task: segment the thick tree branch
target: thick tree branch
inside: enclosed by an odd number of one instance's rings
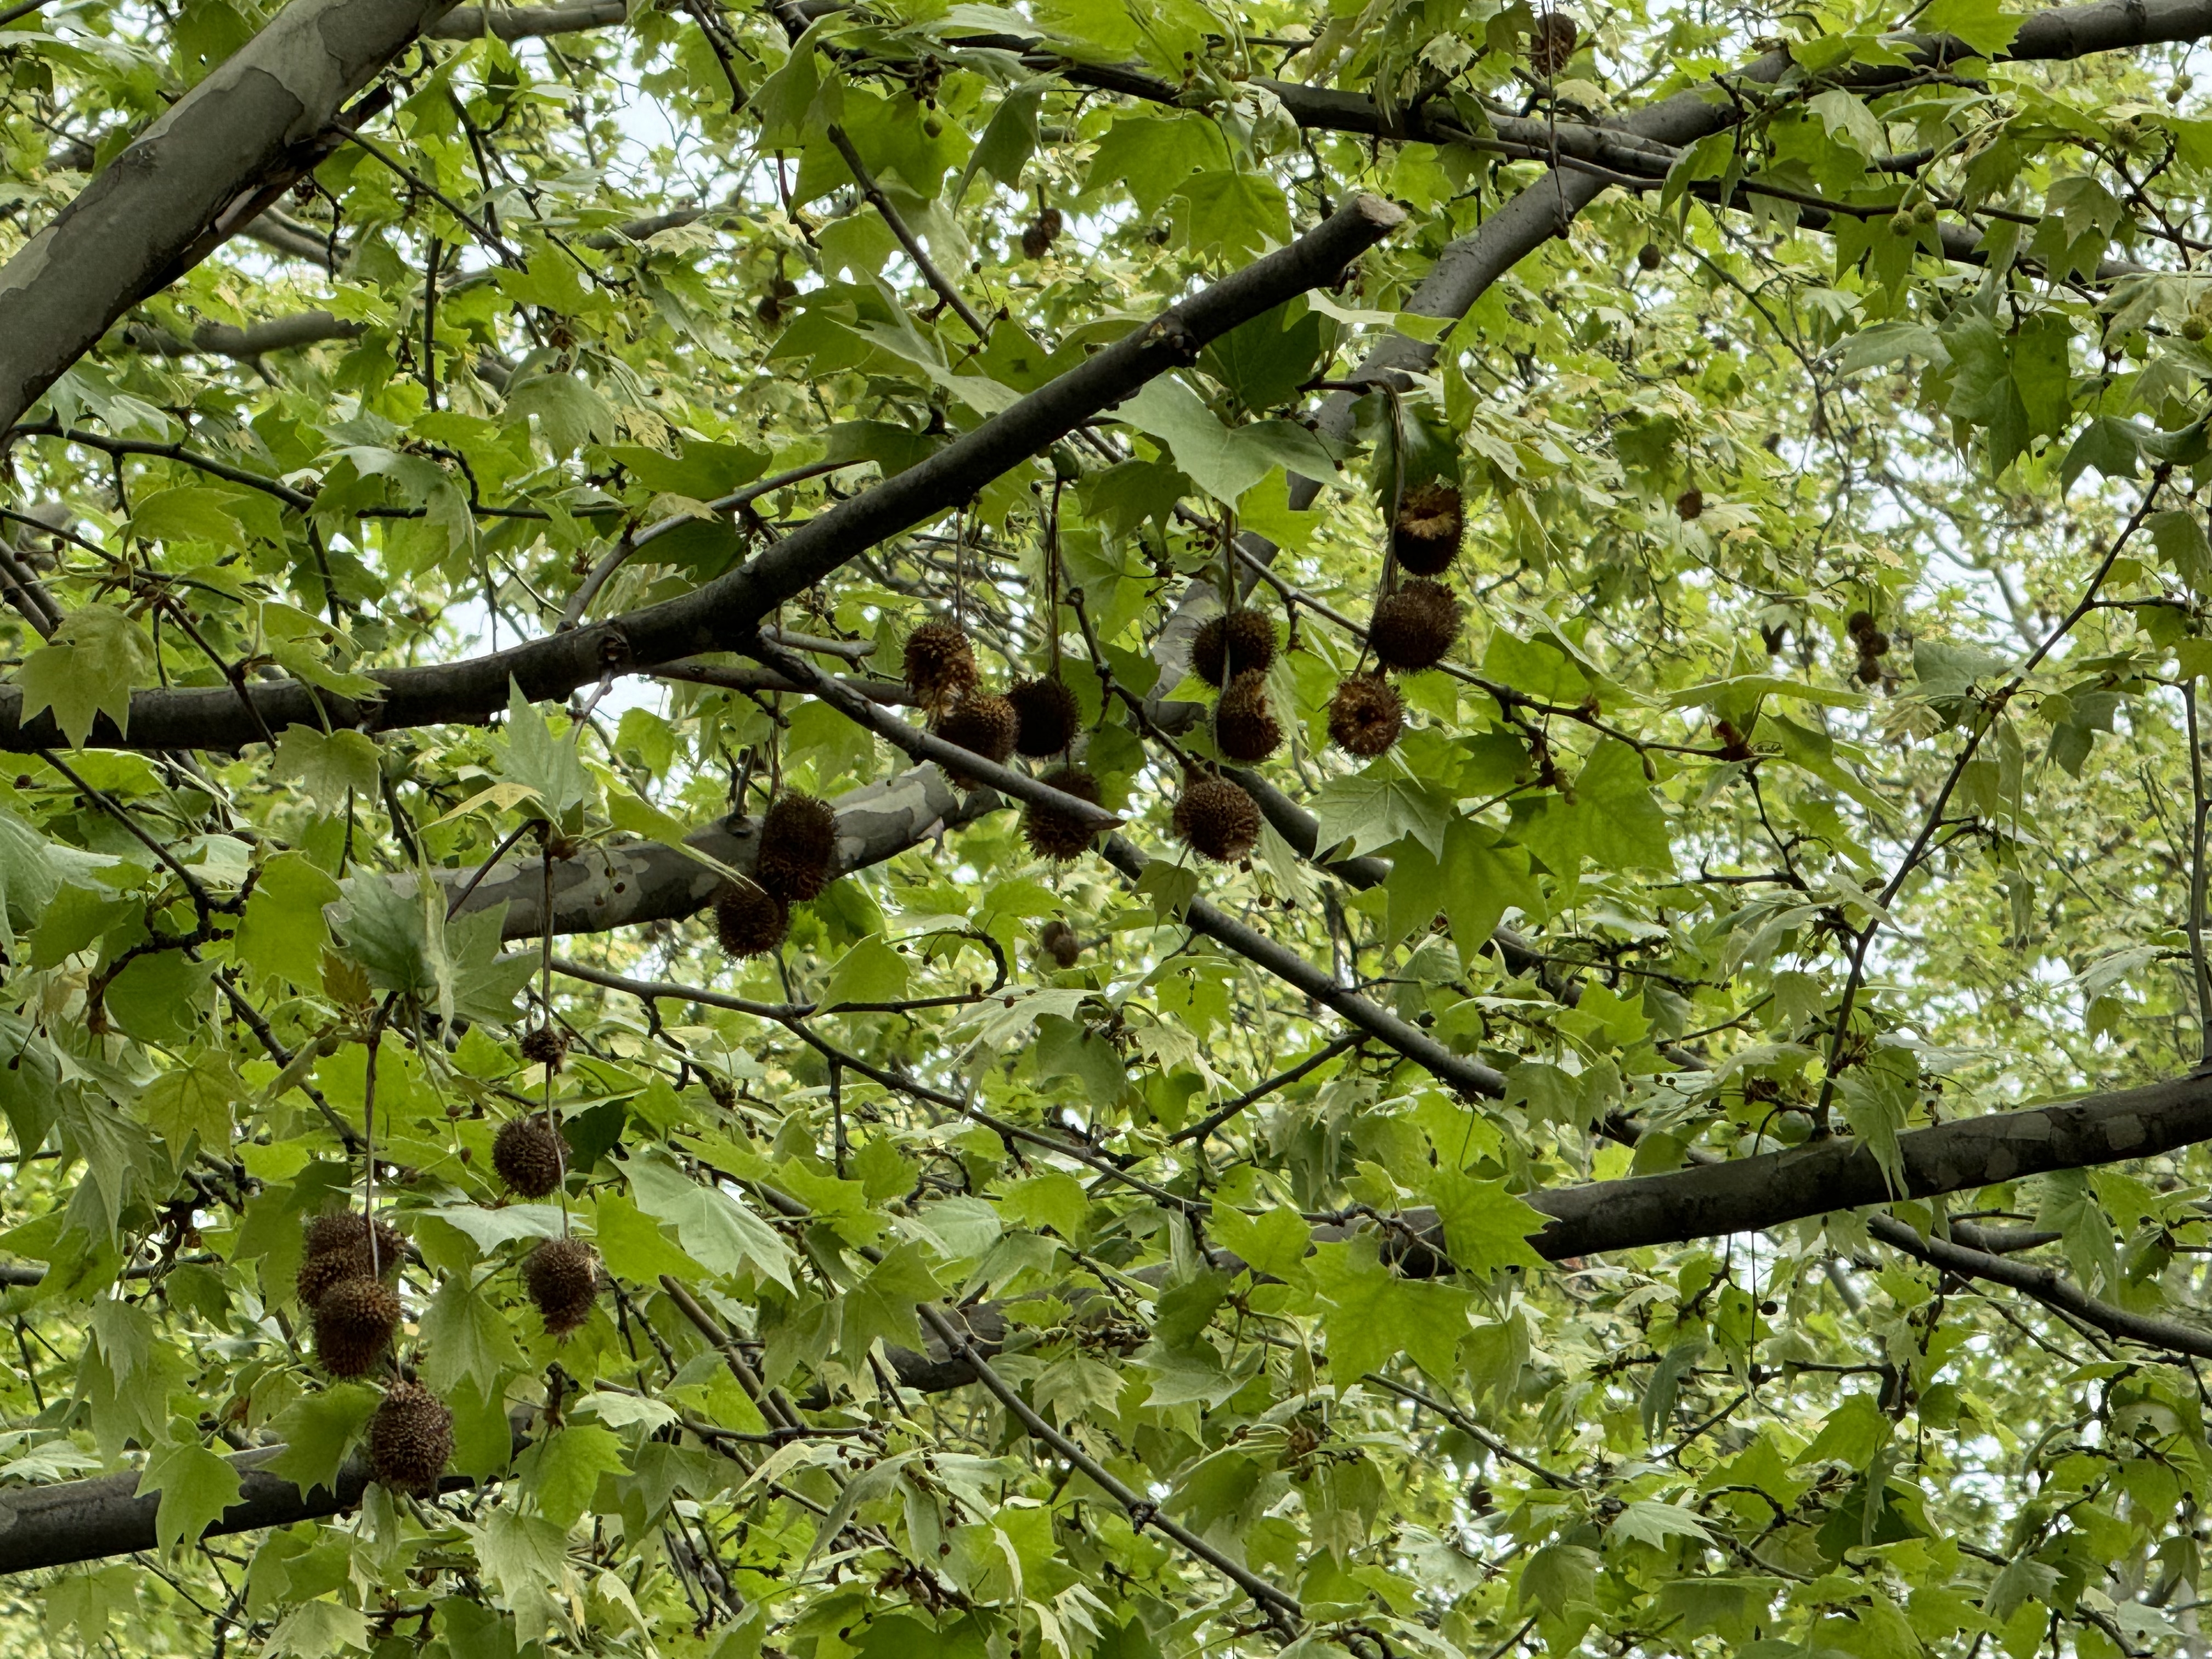
[[[319,154],[319,144],[348,100],[448,9],[451,0],[296,0],[141,134],[0,270],[0,313],[9,319],[0,336],[0,434],[3,434],[129,307],[169,281],[248,220],[253,200],[270,185],[286,183]]]
[[[424,33],[434,39],[463,40],[491,36],[507,41],[580,32],[617,25],[628,21],[628,0],[585,0],[584,3],[532,7],[467,6],[457,8]]]
[[[240,748],[292,724],[349,726],[370,731],[485,719],[507,706],[511,681],[535,701],[556,700],[611,672],[632,671],[745,641],[775,609],[863,550],[951,508],[1164,373],[1192,361],[1207,343],[1298,293],[1335,281],[1349,264],[1404,221],[1403,210],[1374,198],[1358,197],[1308,234],[1164,312],[917,465],[807,521],[750,562],[678,599],[461,663],[381,673],[386,696],[375,703],[327,696],[295,681],[249,686],[258,719],[249,719],[230,688],[134,693],[127,732],[101,718],[90,740],[95,746],[144,749]],[[19,690],[0,687],[0,749],[15,750],[64,745],[48,713],[25,725]]]

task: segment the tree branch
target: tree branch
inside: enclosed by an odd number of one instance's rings
[[[374,703],[331,696],[295,681],[251,686],[262,725],[279,732],[290,724],[350,726],[368,732],[485,719],[507,706],[510,681],[534,701],[556,700],[612,671],[629,672],[745,641],[779,605],[821,580],[860,552],[956,506],[1168,370],[1192,361],[1206,343],[1297,294],[1336,281],[1348,265],[1404,221],[1403,210],[1374,198],[1358,197],[1306,235],[1165,311],[915,466],[810,520],[752,561],[678,599],[461,663],[380,673],[385,696]],[[95,746],[138,749],[237,749],[260,738],[228,688],[136,692],[125,731],[101,716],[89,741]],[[52,748],[66,742],[46,712],[26,726],[19,689],[0,687],[0,750]]]

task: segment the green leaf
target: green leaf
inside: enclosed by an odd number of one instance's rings
[[[121,610],[97,602],[85,605],[65,618],[46,644],[26,658],[15,678],[22,694],[21,718],[26,724],[48,708],[72,747],[82,747],[90,735],[96,714],[105,714],[118,733],[128,734],[131,690],[145,673],[151,655],[138,624]]]
[[[343,807],[350,793],[369,801],[377,799],[380,772],[379,749],[374,738],[349,728],[325,733],[314,728],[296,724],[287,727],[278,740],[273,770],[276,777],[300,777],[311,797],[328,811]]]
[[[1433,1171],[1429,1190],[1444,1230],[1447,1249],[1454,1265],[1464,1273],[1481,1276],[1510,1267],[1540,1267],[1546,1264],[1527,1241],[1549,1224],[1551,1218],[1507,1191],[1504,1181],[1482,1181],[1443,1167]]]
[[[340,1382],[294,1401],[270,1425],[271,1434],[282,1442],[283,1449],[262,1466],[270,1473],[295,1481],[304,1498],[317,1487],[335,1491],[337,1476],[381,1398],[374,1389],[360,1383]]]
[[[1360,774],[1333,780],[1315,796],[1310,805],[1317,823],[1316,851],[1325,853],[1340,848],[1353,857],[1381,849],[1408,836],[1437,858],[1443,857],[1447,833],[1455,816],[1451,799],[1432,784],[1400,773],[1385,761]]]
[[[1663,1550],[1670,1539],[1683,1538],[1702,1545],[1713,1542],[1711,1532],[1695,1513],[1677,1505],[1652,1499],[1639,1499],[1628,1503],[1607,1529],[1609,1538],[1638,1540]]]
[[[638,1154],[626,1165],[635,1200],[646,1212],[674,1225],[684,1251],[716,1274],[733,1276],[745,1274],[791,1288],[789,1251],[780,1237],[768,1223],[721,1189],[695,1180],[655,1148]]]
[[[472,1384],[479,1393],[489,1393],[503,1372],[521,1364],[521,1353],[505,1319],[471,1284],[466,1274],[449,1274],[439,1286],[421,1317],[420,1334],[426,1353],[423,1379],[434,1392],[446,1393],[464,1382]]]
[[[848,1005],[900,1000],[908,995],[908,959],[884,941],[881,934],[873,934],[853,945],[833,967],[816,1003],[819,1012],[832,1012]]]
[[[505,781],[532,793],[547,820],[566,825],[571,813],[592,799],[592,788],[578,752],[579,731],[572,729],[565,738],[555,739],[548,722],[516,684],[511,684],[506,731],[499,749],[499,775]]]
[[[240,1479],[238,1469],[228,1461],[196,1441],[164,1443],[152,1450],[134,1495],[142,1498],[156,1492],[161,1494],[155,1522],[157,1547],[166,1552],[182,1541],[198,1540],[208,1527],[240,1499]]]
[[[246,1091],[225,1055],[212,1053],[160,1074],[139,1097],[139,1115],[161,1138],[174,1159],[180,1163],[196,1136],[200,1146],[211,1150],[228,1147],[230,1139],[233,1103],[245,1097]]]
[[[610,1429],[593,1423],[570,1423],[532,1446],[520,1459],[520,1477],[536,1499],[540,1515],[564,1530],[593,1505],[602,1475],[627,1474],[629,1467],[623,1456],[621,1439]]]
[[[1997,0],[1935,0],[1914,19],[1915,31],[1937,36],[1948,35],[1958,37],[1984,58],[1994,58],[2011,45],[2025,20],[2021,15],[2003,13]]]
[[[937,1300],[942,1294],[920,1244],[910,1243],[896,1245],[842,1299],[840,1347],[849,1364],[860,1364],[875,1340],[917,1350],[923,1346],[922,1334],[914,1310],[919,1302]]]
[[[258,974],[279,975],[302,988],[319,986],[330,933],[324,910],[340,897],[339,885],[303,854],[282,852],[262,865],[233,945],[235,956]]]

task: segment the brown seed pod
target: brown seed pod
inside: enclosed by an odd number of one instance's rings
[[[1431,480],[1408,489],[1401,501],[1394,526],[1393,548],[1401,568],[1415,575],[1435,576],[1448,568],[1458,552],[1464,529],[1463,497],[1458,487],[1444,480]]]
[[[1674,507],[1679,518],[1685,522],[1693,521],[1701,516],[1705,507],[1705,500],[1699,489],[1692,487],[1683,491],[1675,500]]]
[[[563,1137],[538,1115],[514,1118],[503,1124],[495,1138],[492,1158],[495,1170],[507,1187],[523,1197],[535,1199],[548,1196],[560,1186],[566,1171],[567,1145]]]
[[[1273,714],[1267,693],[1266,676],[1255,670],[1237,674],[1220,698],[1215,718],[1215,736],[1221,755],[1233,761],[1249,763],[1265,760],[1282,744],[1283,729]]]
[[[1345,678],[1333,696],[1328,708],[1328,729],[1332,740],[1350,753],[1367,759],[1378,756],[1392,748],[1404,726],[1403,703],[1395,688],[1379,674],[1358,674]]]
[[[1033,803],[1025,806],[1023,821],[1024,835],[1033,854],[1060,862],[1073,860],[1091,848],[1097,831],[1066,814]],[[1096,804],[1102,799],[1099,783],[1088,769],[1064,765],[1045,773],[1040,781],[1062,793]]]
[[[1457,638],[1462,621],[1462,605],[1449,588],[1431,580],[1417,579],[1377,602],[1370,627],[1370,642],[1378,659],[1388,668],[1401,672],[1413,672],[1432,667],[1442,660]]]
[[[1018,729],[1018,715],[1010,699],[999,695],[970,693],[935,724],[936,736],[994,763],[1004,763],[1013,752]],[[979,780],[951,766],[944,767],[948,780],[962,789],[980,787]]]
[[[1846,634],[1855,639],[1874,631],[1875,627],[1875,619],[1868,611],[1860,608],[1850,613],[1845,623]]]
[[[1272,665],[1276,649],[1273,625],[1264,611],[1241,610],[1213,617],[1202,625],[1192,640],[1191,670],[1207,684],[1221,687],[1234,674],[1251,671],[1264,672]]]
[[[763,815],[754,874],[762,885],[788,903],[816,898],[833,879],[837,831],[835,811],[825,802],[811,795],[793,793],[780,795]]]
[[[556,1072],[560,1069],[568,1047],[568,1039],[566,1034],[550,1026],[539,1026],[526,1033],[520,1045],[520,1054],[526,1061],[545,1066]]]
[[[527,1295],[541,1314],[547,1332],[558,1335],[575,1330],[587,1321],[597,1296],[599,1259],[591,1245],[574,1237],[542,1240],[525,1260],[521,1272]]]
[[[1578,44],[1579,32],[1575,20],[1565,13],[1553,11],[1539,16],[1527,51],[1531,67],[1544,79],[1552,79],[1567,66]]]
[[[1040,759],[1063,753],[1073,742],[1080,720],[1080,708],[1075,694],[1062,680],[1041,677],[1015,685],[1006,696],[1017,715],[1016,751],[1025,757]]]
[[[376,1279],[354,1277],[331,1286],[313,1306],[313,1326],[318,1357],[325,1370],[337,1377],[352,1377],[368,1374],[387,1351],[398,1324],[401,1310],[396,1290]]]
[[[714,905],[718,937],[725,953],[740,961],[773,951],[783,943],[788,931],[788,908],[782,900],[756,884],[729,882],[720,890]]]
[[[366,1259],[369,1240],[368,1224],[359,1212],[340,1212],[319,1215],[307,1222],[305,1231],[305,1253],[311,1257],[357,1247]],[[404,1249],[404,1239],[389,1219],[379,1216],[374,1224],[380,1271],[394,1272]]]
[[[904,649],[904,673],[908,690],[927,712],[936,713],[948,708],[977,683],[978,672],[969,637],[956,623],[937,618],[921,624],[908,635]]]
[[[1062,229],[1064,220],[1060,209],[1048,207],[1042,210],[1036,220],[1024,228],[1019,243],[1025,257],[1032,260],[1040,259],[1048,252]]]
[[[1079,958],[1083,946],[1076,932],[1065,920],[1055,918],[1047,923],[1039,933],[1039,946],[1060,969],[1072,969]]]
[[[1656,243],[1647,242],[1639,248],[1637,257],[1639,267],[1646,272],[1657,270],[1663,262],[1663,252]]]
[[[453,1413],[428,1389],[410,1381],[394,1382],[370,1419],[368,1433],[368,1461],[373,1479],[392,1491],[422,1496],[434,1492],[453,1450]]]
[[[1891,641],[1887,634],[1878,629],[1869,629],[1858,636],[1858,644],[1861,655],[1867,659],[1878,659],[1887,654],[1891,648]]]
[[[1177,836],[1204,857],[1224,862],[1236,861],[1249,854],[1257,841],[1261,824],[1259,809],[1249,793],[1234,783],[1217,776],[1196,775],[1188,779],[1173,811],[1173,825]]]

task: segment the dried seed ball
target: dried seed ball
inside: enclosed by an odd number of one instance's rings
[[[352,1377],[368,1374],[387,1351],[398,1324],[401,1309],[396,1290],[375,1279],[348,1279],[331,1287],[313,1307],[313,1327],[318,1356],[325,1369],[334,1376]]]
[[[775,950],[783,942],[788,933],[788,908],[783,901],[755,883],[726,883],[718,893],[714,908],[718,937],[725,953],[740,961]]]
[[[1663,261],[1663,253],[1656,243],[1647,242],[1638,251],[1637,258],[1640,268],[1646,271],[1653,271],[1659,269]]]
[[[1056,918],[1044,925],[1039,934],[1039,946],[1060,969],[1072,969],[1079,958],[1082,949],[1081,942],[1074,929],[1064,920]]]
[[[1378,659],[1389,669],[1412,672],[1432,667],[1442,660],[1457,638],[1462,621],[1462,605],[1449,588],[1431,580],[1417,579],[1377,602],[1370,627],[1370,642]]]
[[[1215,617],[1202,625],[1192,641],[1191,670],[1210,685],[1223,686],[1233,674],[1251,671],[1263,672],[1271,665],[1276,651],[1273,623],[1263,611],[1241,610]]]
[[[493,1165],[502,1182],[520,1196],[535,1199],[549,1195],[559,1187],[565,1173],[567,1147],[564,1139],[538,1115],[511,1119],[497,1132],[493,1146]]]
[[[369,1239],[369,1223],[358,1212],[341,1212],[316,1216],[307,1224],[305,1233],[306,1254],[312,1257],[349,1249],[359,1249],[366,1258]],[[396,1268],[405,1243],[398,1229],[387,1219],[380,1216],[374,1222],[374,1238],[380,1270],[389,1272]]]
[[[562,1335],[580,1327],[588,1318],[596,1298],[599,1268],[597,1254],[589,1244],[574,1238],[545,1239],[534,1248],[523,1264],[522,1275],[527,1294],[542,1316],[547,1332]]]
[[[1259,810],[1250,796],[1239,786],[1218,777],[1200,775],[1188,779],[1173,811],[1173,824],[1177,836],[1202,856],[1226,863],[1244,857],[1257,842],[1261,823]]]
[[[1063,227],[1064,220],[1060,209],[1048,207],[1042,210],[1036,220],[1024,228],[1020,241],[1024,256],[1032,260],[1042,258],[1055,241]]]
[[[1868,611],[1862,609],[1850,612],[1845,625],[1847,635],[1856,639],[1875,630],[1875,620]]]
[[[1060,862],[1073,860],[1090,849],[1097,833],[1089,826],[1060,811],[1031,803],[1025,806],[1023,822],[1024,836],[1033,854]],[[1100,786],[1093,775],[1085,769],[1064,765],[1046,773],[1039,781],[1066,794],[1095,804],[1101,800]]]
[[[936,724],[936,736],[994,763],[1004,763],[1013,752],[1018,729],[1018,717],[1012,702],[1003,696],[970,693]],[[945,767],[947,778],[958,787],[969,790],[979,787],[978,780],[951,767]]]
[[[1396,690],[1381,675],[1358,674],[1344,679],[1331,699],[1328,712],[1328,729],[1332,740],[1350,753],[1363,757],[1373,757],[1388,751],[1398,738],[1404,723],[1403,704]]]
[[[1255,670],[1238,674],[1221,697],[1216,711],[1215,731],[1217,744],[1224,757],[1242,763],[1258,763],[1273,753],[1282,744],[1283,731],[1273,711],[1267,692],[1266,675]]]
[[[1878,629],[1870,629],[1858,636],[1858,647],[1863,658],[1871,660],[1887,655],[1891,648],[1891,641],[1887,634]]]
[[[1685,522],[1693,521],[1702,515],[1705,507],[1705,501],[1701,490],[1694,487],[1684,490],[1676,499],[1674,507],[1680,519]]]
[[[1076,693],[1058,678],[1039,678],[1018,684],[1006,694],[1017,717],[1016,751],[1025,757],[1042,759],[1064,752],[1073,742],[1081,717]]]
[[[922,623],[909,635],[904,648],[904,673],[908,690],[925,709],[934,711],[949,708],[976,683],[977,671],[971,643],[964,630],[950,621],[937,619]]]
[[[1448,568],[1458,552],[1464,528],[1463,498],[1458,487],[1443,480],[1431,480],[1408,489],[1400,505],[1394,529],[1394,550],[1401,568],[1417,575],[1433,576]]]
[[[520,1055],[526,1061],[544,1065],[556,1070],[560,1069],[568,1046],[567,1035],[550,1026],[539,1026],[527,1032],[520,1044]]]
[[[368,1435],[369,1469],[374,1480],[395,1492],[424,1495],[434,1492],[453,1450],[453,1413],[430,1390],[417,1383],[404,1381],[392,1384],[371,1418]]]
[[[1574,19],[1563,12],[1549,12],[1538,18],[1528,50],[1530,65],[1547,80],[1554,76],[1565,68],[1573,54],[1578,41],[1578,27]]]
[[[787,793],[779,796],[763,816],[755,876],[766,889],[787,902],[804,902],[817,896],[833,879],[837,829],[835,811],[825,801],[805,793]]]

